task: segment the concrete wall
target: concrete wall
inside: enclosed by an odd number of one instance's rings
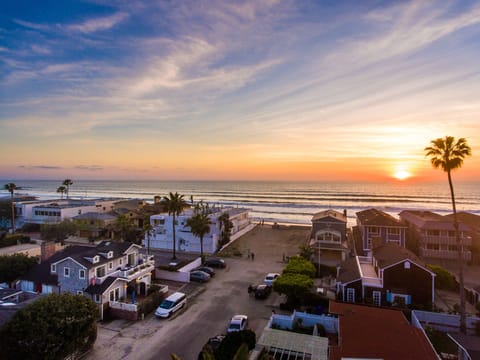
[[[201,258],[196,258],[196,259],[183,267],[177,271],[171,271],[159,269],[155,269],[155,279],[162,279],[183,282],[190,282],[190,270],[191,270],[201,265]]]
[[[291,329],[294,323],[300,318],[302,322],[302,326],[308,327],[313,326],[316,324],[321,324],[325,328],[326,332],[331,333],[338,333],[338,319],[332,316],[309,314],[309,313],[293,311],[295,312],[291,315],[273,315],[272,318],[271,324],[278,326],[282,328],[286,328]]]
[[[457,315],[415,310],[412,313],[412,325],[417,327],[422,326],[429,326],[437,330],[447,332],[459,332],[460,322],[460,315]],[[466,322],[467,326],[467,333],[470,335],[475,335],[475,326],[478,321],[480,321],[480,317],[471,316],[467,316]]]

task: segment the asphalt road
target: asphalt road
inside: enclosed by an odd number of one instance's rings
[[[267,300],[257,300],[248,294],[248,285],[261,283],[267,272],[281,272],[285,265],[282,261],[282,254],[289,249],[296,252],[303,239],[290,238],[280,245],[279,238],[264,236],[260,249],[248,242],[248,247],[256,250],[255,262],[245,256],[241,258],[226,258],[227,268],[216,270],[216,276],[207,284],[189,284],[186,288],[187,296],[187,307],[169,319],[158,319],[151,313],[143,321],[129,322],[118,320],[111,324],[101,324],[97,340],[92,352],[88,355],[87,359],[151,359],[170,360],[170,354],[174,353],[184,360],[196,360],[199,352],[209,338],[218,334],[225,333],[230,319],[234,314],[243,314],[248,316],[250,329],[260,336],[270,317],[273,307],[280,303],[279,295],[273,292]],[[279,312],[277,306],[274,311]]]

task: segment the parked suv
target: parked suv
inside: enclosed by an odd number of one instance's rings
[[[217,258],[209,258],[204,261],[204,265],[208,267],[223,268],[227,267],[226,266],[225,262],[223,259]]]

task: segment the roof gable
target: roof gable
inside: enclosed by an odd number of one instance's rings
[[[358,219],[362,225],[367,226],[395,227],[402,227],[406,228],[406,226],[398,220],[392,216],[384,212],[374,208],[364,210],[356,213]]]

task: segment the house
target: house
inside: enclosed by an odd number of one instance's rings
[[[230,235],[233,235],[247,228],[251,223],[248,209],[240,208],[217,208],[213,207],[210,214],[208,215],[211,222],[210,228],[210,232],[204,236],[203,243],[203,250],[206,254],[217,252],[222,229],[222,225],[219,218],[222,214],[227,213],[233,225]],[[150,224],[153,230],[146,233],[143,243],[146,248],[156,249],[171,250],[173,246],[173,233],[172,216],[165,214],[159,214],[150,216]],[[187,224],[187,220],[193,216],[193,209],[187,209],[175,218],[177,225],[175,226],[177,251],[184,252],[200,253],[200,239],[191,233],[191,229]]]
[[[118,218],[110,213],[87,212],[73,217],[72,220],[76,225],[77,223],[79,230],[79,236],[93,239],[101,237],[105,237],[110,238],[111,236],[109,233],[108,228],[113,226]]]
[[[353,232],[358,234],[359,238],[354,240],[358,243],[357,252],[360,255],[367,255],[372,249],[374,242],[376,247],[376,245],[390,243],[394,243],[404,248],[406,244],[406,236],[407,226],[390,215],[377,209],[372,208],[362,211],[356,213],[357,219],[357,230]]]
[[[54,224],[81,214],[91,212],[97,212],[102,213],[110,212],[113,208],[113,203],[118,200],[110,199],[97,199],[87,200],[65,199],[59,199],[55,200],[44,200],[19,202],[15,203],[16,221],[18,229],[25,224]]]
[[[329,347],[329,360],[354,359],[425,360],[438,360],[439,358],[429,340],[422,329],[417,328],[410,324],[403,313],[398,310],[335,302],[330,301],[329,312],[338,316],[338,344]]]
[[[145,295],[151,283],[151,274],[154,269],[153,257],[144,255],[139,252],[140,246],[132,243],[103,241],[96,246],[71,246],[50,256],[47,260],[34,267],[18,281],[17,288],[24,291],[40,293],[54,293],[69,292],[73,294],[88,296],[99,306],[101,316],[122,299],[127,299],[131,297],[133,303],[136,295]]]
[[[371,257],[364,257],[358,256],[349,258],[337,268],[337,297],[343,301],[354,303],[370,303],[378,306],[397,303],[429,306],[434,303],[435,274],[425,266],[417,256],[408,250],[394,243],[388,243],[374,248]]]
[[[346,260],[349,250],[347,244],[347,220],[346,211],[343,213],[330,209],[315,213],[312,218],[312,228],[309,245],[314,251],[314,258],[318,264],[324,264],[332,266],[336,266],[342,261]]]
[[[3,287],[0,284],[0,327],[11,319],[15,314],[19,310],[37,299],[39,295],[31,293],[27,293],[20,290]]]
[[[452,218],[444,216],[428,211],[422,211],[406,210],[399,213],[401,220],[408,226],[409,236],[413,239],[413,243],[418,244],[419,255],[426,258],[445,259],[458,259],[458,251],[455,230]],[[459,224],[460,237],[462,245],[462,255],[465,261],[470,261],[472,257],[471,249],[472,239],[469,235],[471,228],[461,222]]]
[[[476,264],[480,264],[480,215],[475,214],[473,213],[461,211],[457,213],[457,218],[459,222],[464,224],[468,226],[472,231],[466,233],[472,238],[471,252],[472,250],[472,263]],[[453,220],[453,213],[445,216],[446,217]]]

